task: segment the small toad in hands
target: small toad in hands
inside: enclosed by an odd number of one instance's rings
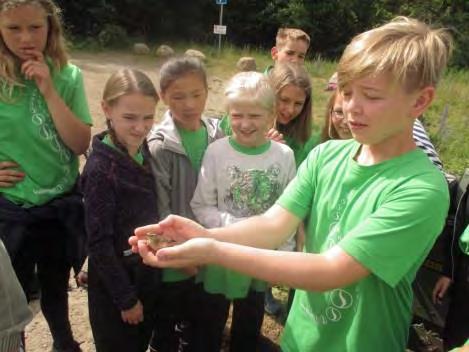
[[[159,235],[150,232],[146,234],[146,244],[155,251],[156,251],[162,248],[171,246],[176,244],[176,241],[167,238],[161,235]]]
[[[162,248],[169,247],[177,244],[177,242],[162,235],[158,235],[154,233],[148,232],[146,235],[146,244],[155,252]],[[192,276],[198,273],[198,268],[194,266],[195,267],[190,267],[180,268],[180,270],[188,275]]]

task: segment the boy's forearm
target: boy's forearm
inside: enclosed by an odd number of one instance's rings
[[[265,213],[261,215],[252,217],[225,227],[212,229],[208,231],[210,237],[221,241],[259,248],[272,249],[278,248],[296,229],[301,220],[276,204]]]
[[[323,254],[316,254],[267,250],[238,245],[230,243],[217,242],[213,247],[214,254],[210,260],[210,263],[223,266],[250,276],[273,283],[287,285],[285,286],[312,291],[325,291],[349,285],[367,276],[370,272],[359,263],[349,256],[337,246]]]

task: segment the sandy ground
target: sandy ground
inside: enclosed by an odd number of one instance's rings
[[[81,68],[84,76],[85,86],[91,113],[94,119],[93,134],[104,129],[104,121],[100,106],[100,99],[105,82],[111,73],[121,67],[130,67],[137,68],[147,73],[152,80],[156,83],[156,70],[158,66],[156,59],[149,57],[141,57],[119,53],[97,53],[90,54],[80,53],[72,56],[72,62]],[[81,347],[84,352],[90,352],[95,351],[88,316],[87,295],[85,290],[77,288],[72,280],[69,294],[70,318],[75,339],[81,343]],[[34,319],[26,329],[26,344],[28,352],[43,352],[50,351],[52,342],[48,327],[36,303],[33,308],[37,313]],[[225,76],[222,78],[211,75],[209,70],[209,96],[206,107],[206,113],[210,116],[220,115],[222,111],[222,95]],[[280,325],[266,315],[263,327],[263,334],[270,340],[277,341],[281,330]],[[159,104],[156,115],[158,120],[164,110],[163,104]]]

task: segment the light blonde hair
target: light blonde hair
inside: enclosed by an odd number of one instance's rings
[[[276,47],[280,49],[281,48],[288,42],[286,41],[295,41],[299,40],[303,41],[307,44],[308,48],[310,44],[310,37],[307,33],[300,29],[294,28],[279,28],[276,37]]]
[[[303,90],[305,94],[306,98],[301,111],[298,116],[297,116],[286,125],[276,123],[276,129],[285,135],[301,143],[305,143],[310,138],[312,130],[312,87],[309,75],[303,65],[299,65],[287,62],[283,63],[278,62],[269,73],[269,81],[277,97],[283,88],[288,85],[293,85]]]
[[[30,5],[37,6],[43,9],[46,13],[48,26],[47,43],[44,52],[45,57],[51,60],[53,67],[58,70],[62,69],[67,64],[68,59],[62,27],[60,14],[60,10],[52,0],[2,0],[0,3],[0,14],[3,12],[19,6]],[[22,87],[21,79],[18,75],[19,65],[15,56],[6,46],[2,37],[0,35],[0,100],[7,101],[11,101],[13,97],[13,93],[14,87]]]
[[[225,92],[225,103],[227,110],[231,104],[238,103],[255,104],[270,112],[273,116],[275,112],[275,95],[273,90],[269,83],[268,78],[259,72],[249,71],[247,72],[240,72],[233,76],[228,83]]]
[[[340,90],[354,80],[381,73],[390,73],[396,83],[400,84],[408,93],[427,86],[436,86],[449,59],[453,47],[451,35],[446,29],[432,29],[424,23],[414,19],[400,16],[381,26],[363,33],[356,36],[346,48],[338,65],[338,83]]]
[[[153,98],[157,104],[159,100],[157,92],[150,78],[144,73],[135,69],[125,68],[117,71],[112,74],[107,81],[104,88],[102,100],[111,107],[116,104],[120,97],[131,94],[138,93]],[[108,128],[109,134],[114,144],[125,153],[127,154],[127,149],[118,141],[109,119],[106,119],[106,123]]]

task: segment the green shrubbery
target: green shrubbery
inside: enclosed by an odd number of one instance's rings
[[[353,35],[380,24],[399,14],[412,16],[439,26],[443,25],[452,29],[457,43],[453,65],[459,67],[469,67],[469,52],[466,50],[469,44],[469,1],[461,0],[347,0],[320,0],[316,1],[296,0],[229,0],[224,12],[224,23],[228,25],[227,40],[238,46],[252,45],[267,48],[272,46],[276,31],[279,26],[293,26],[302,28],[311,35],[312,41],[310,53],[331,59],[338,57]],[[115,26],[123,27],[129,36],[143,38],[148,41],[157,42],[172,40],[181,41],[193,41],[209,43],[216,40],[212,33],[213,24],[218,23],[219,6],[212,0],[172,1],[164,0],[84,0],[78,1],[56,0],[63,9],[65,22],[69,33],[76,37],[85,38],[103,36],[103,42],[111,42],[117,30]]]
[[[125,29],[118,25],[110,24],[106,24],[101,30],[98,34],[97,39],[101,47],[116,48],[127,46],[130,42]]]

